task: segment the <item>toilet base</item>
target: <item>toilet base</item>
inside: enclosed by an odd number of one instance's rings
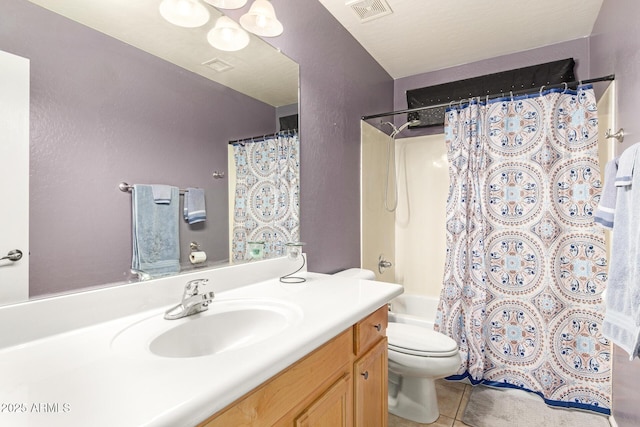
[[[419,423],[431,423],[436,421],[439,416],[438,406],[434,380],[428,378],[402,377],[402,386],[395,397],[390,396],[388,402],[388,409],[391,414]],[[412,398],[407,397],[412,395]]]

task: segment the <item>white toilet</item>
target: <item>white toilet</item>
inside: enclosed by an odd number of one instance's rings
[[[437,420],[439,414],[435,384],[435,380],[455,374],[460,366],[461,360],[456,342],[445,335],[417,324],[405,323],[398,323],[390,321],[387,328],[388,346],[389,392],[389,412],[397,416],[419,423],[431,423]],[[369,270],[354,268],[335,273],[336,275],[371,280],[375,280],[375,274]]]
[[[420,423],[430,423],[436,421],[439,415],[435,385],[435,380],[456,374],[461,362],[457,344],[454,340],[438,332],[417,325],[390,322],[387,329],[388,343],[389,391],[389,412],[400,417]]]

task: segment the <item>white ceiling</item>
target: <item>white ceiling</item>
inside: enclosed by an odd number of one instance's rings
[[[601,7],[603,0],[385,0],[393,13],[365,22],[347,5],[352,0],[319,0],[322,5],[345,27],[389,74],[395,79],[437,70],[589,36]],[[370,3],[375,0],[362,0]]]
[[[206,3],[212,17],[208,23],[198,28],[183,28],[172,25],[163,19],[158,10],[160,0],[28,0],[34,3],[182,67],[266,103],[276,107],[298,103],[298,67],[296,63],[256,36],[252,35],[250,43],[245,49],[235,52],[226,52],[218,50],[209,45],[206,39],[207,32],[214,26],[215,20],[223,14]],[[222,60],[234,68],[230,70],[218,72],[203,64],[213,59]]]
[[[319,0],[322,5],[344,26],[391,76],[396,79],[585,37],[590,35],[603,0],[385,0],[393,13],[363,23],[347,4],[358,1],[364,6],[379,0]],[[249,47],[239,52],[224,52],[207,45],[206,34],[221,13],[210,6],[212,17],[208,25],[194,29],[179,28],[164,21],[158,13],[158,0],[28,0],[169,61],[274,106],[288,105],[297,102],[298,88],[298,66],[283,54],[275,55],[271,46],[253,35]],[[216,57],[234,66],[232,71],[217,72],[201,64]],[[251,78],[257,69],[263,74],[259,79]]]

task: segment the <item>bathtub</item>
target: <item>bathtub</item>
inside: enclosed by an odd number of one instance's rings
[[[439,300],[438,298],[414,294],[402,294],[392,300],[389,304],[389,322],[415,324],[429,329],[433,329],[435,319]]]

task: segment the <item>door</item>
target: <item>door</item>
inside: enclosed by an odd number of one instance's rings
[[[18,250],[22,252],[21,260],[13,261],[6,259],[0,260],[0,305],[28,300],[28,290],[29,192],[29,60],[0,50],[0,202],[3,206],[0,210],[0,258],[4,257],[11,251]]]
[[[318,399],[299,416],[295,422],[295,427],[352,427],[352,409],[351,386],[350,375],[346,374],[335,383]]]
[[[354,364],[355,399],[355,427],[386,427],[388,422],[388,376],[387,339],[385,337]]]

